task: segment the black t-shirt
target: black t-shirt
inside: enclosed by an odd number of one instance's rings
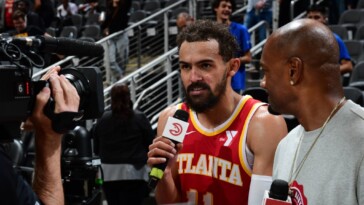
[[[20,32],[19,33],[15,30],[9,32],[10,35],[16,37],[24,37],[33,36],[44,35],[44,32],[39,28],[35,26],[27,26],[26,29]]]
[[[14,169],[11,161],[0,145],[0,200],[2,205],[36,205],[41,204],[37,197],[29,185]]]

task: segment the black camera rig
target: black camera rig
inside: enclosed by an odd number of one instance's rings
[[[32,112],[34,105],[35,97],[43,87],[49,84],[45,81],[32,79],[33,67],[42,68],[44,65],[44,60],[39,52],[52,52],[64,55],[93,56],[103,56],[103,46],[94,43],[64,38],[57,38],[40,36],[38,37],[14,38],[0,35],[0,85],[1,89],[0,98],[0,130],[7,130],[5,125],[22,122]],[[54,103],[52,99],[48,102],[44,113],[52,120],[53,128],[58,132],[63,133],[74,128],[79,120],[92,119],[100,117],[104,110],[103,87],[101,72],[97,67],[82,67],[78,68],[72,68],[62,69],[59,74],[63,74],[71,83],[76,89],[80,97],[79,113],[74,114],[66,113],[54,114]],[[12,135],[12,131],[4,133]]]
[[[55,38],[42,36],[21,38],[14,38],[0,34],[0,140],[1,146],[6,145],[10,145],[12,152],[16,155],[20,155],[17,153],[24,153],[24,161],[31,163],[33,161],[29,153],[27,157],[25,152],[29,152],[29,147],[17,146],[12,146],[20,134],[20,123],[26,119],[32,112],[34,105],[36,96],[43,87],[52,85],[45,81],[32,79],[33,73],[33,68],[42,68],[44,65],[44,60],[40,53],[43,52],[55,53],[63,55],[72,55],[98,57],[102,56],[104,51],[102,46],[97,44],[83,41],[64,38]],[[101,169],[100,159],[92,154],[91,149],[91,140],[87,130],[79,125],[83,120],[100,118],[104,110],[103,86],[101,72],[97,67],[80,67],[76,68],[71,68],[61,69],[60,74],[64,75],[75,88],[80,96],[79,113],[54,113],[55,101],[51,98],[48,102],[43,112],[52,120],[53,129],[58,132],[65,134],[62,147],[63,151],[61,160],[62,176],[66,204],[100,204],[101,196],[101,189],[100,180],[97,176]],[[33,134],[25,132],[21,134],[29,134],[34,141]],[[15,167],[25,167],[14,164]]]

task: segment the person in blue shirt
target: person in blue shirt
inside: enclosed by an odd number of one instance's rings
[[[346,73],[351,73],[353,69],[353,66],[350,55],[343,41],[338,35],[334,33],[334,35],[339,46],[339,50],[340,54],[339,59],[340,67],[340,71],[342,75]],[[307,18],[315,20],[320,22],[326,25],[328,20],[326,8],[315,4],[312,4],[307,10]]]
[[[230,17],[236,5],[234,0],[214,0],[212,3],[213,11],[216,17],[216,22],[223,23],[229,25],[229,29],[231,33],[236,39],[239,45],[240,49],[237,53],[240,59],[241,65],[239,69],[235,74],[232,79],[232,88],[237,92],[241,94],[245,87],[246,74],[245,69],[245,64],[250,63],[252,59],[250,48],[251,50],[250,36],[246,27],[242,24],[230,21]]]

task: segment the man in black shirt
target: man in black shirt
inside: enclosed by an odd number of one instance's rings
[[[10,34],[11,35],[17,37],[25,37],[32,36],[43,35],[46,33],[39,28],[39,27],[31,25],[27,25],[27,19],[26,15],[23,11],[19,10],[15,10],[12,16],[13,23],[15,28],[15,30],[9,32]]]
[[[64,205],[64,196],[61,178],[61,173],[60,162],[62,134],[55,132],[52,128],[52,123],[50,119],[44,115],[43,110],[51,95],[55,102],[55,113],[70,112],[78,112],[79,101],[79,97],[76,90],[68,80],[62,75],[60,76],[56,73],[60,71],[60,67],[58,66],[53,68],[43,76],[44,81],[48,79],[51,85],[52,93],[49,87],[44,87],[37,96],[35,106],[32,115],[23,125],[23,129],[30,131],[31,128],[35,133],[35,147],[36,153],[35,157],[34,180],[31,188],[20,175],[15,172],[11,160],[0,145],[0,193],[2,205],[22,205],[27,204],[32,205],[41,204]]]

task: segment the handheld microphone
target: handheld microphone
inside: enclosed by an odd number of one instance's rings
[[[262,205],[292,205],[292,202],[290,197],[289,196],[289,187],[288,182],[287,182],[283,180],[277,179],[272,182],[272,183],[269,191],[265,191],[262,203]]]
[[[189,116],[188,112],[180,109],[175,112],[176,113],[172,116],[174,117],[169,117],[165,126],[162,136],[167,138],[171,140],[175,144],[183,142],[183,140],[187,131],[188,126],[189,124],[187,123]],[[149,176],[149,180],[148,184],[150,188],[154,189],[156,186],[159,180],[163,177],[164,171],[166,167],[168,162],[168,158],[167,157],[167,161],[163,163],[155,165],[152,169]]]
[[[74,39],[64,37],[60,37],[54,38],[56,37],[40,36],[35,37],[27,37],[13,38],[11,42],[16,45],[23,46],[34,47],[39,48],[40,51],[47,52],[56,53],[62,55],[66,55],[85,56],[96,57],[104,55],[104,48],[100,44]]]

